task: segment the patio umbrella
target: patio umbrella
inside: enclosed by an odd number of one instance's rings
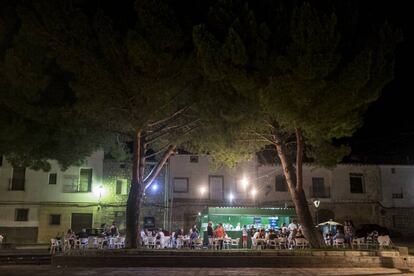
[[[330,221],[326,221],[318,224],[317,227],[329,226],[329,231],[333,230],[332,229],[332,226],[336,226],[335,227],[339,225],[343,226],[342,225],[342,224],[339,223],[332,220],[328,220]]]
[[[336,225],[334,226],[339,225],[343,226],[341,225],[343,224],[330,220],[328,221],[326,221],[318,224],[318,226],[323,226],[327,225],[331,226]]]

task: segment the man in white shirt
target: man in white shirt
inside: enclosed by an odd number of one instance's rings
[[[289,224],[288,228],[291,233],[293,230],[297,230],[298,228],[297,222],[298,221],[294,220]]]

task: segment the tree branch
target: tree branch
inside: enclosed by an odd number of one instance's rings
[[[149,144],[156,142],[157,140],[166,135],[167,135],[173,131],[176,131],[183,128],[187,127],[200,121],[200,119],[196,119],[196,120],[191,121],[181,125],[172,126],[170,127],[166,127],[165,129],[161,130],[159,134],[158,135],[152,134],[155,136],[151,137],[148,137],[146,143]]]
[[[296,188],[299,192],[302,188],[303,184],[303,172],[302,168],[303,158],[303,138],[300,127],[295,129],[296,137],[296,145],[297,143],[296,152]]]
[[[153,157],[159,154],[165,150],[170,144],[171,143],[166,143],[168,144],[163,145],[158,151],[151,154],[145,156],[146,159]]]
[[[154,127],[169,121],[170,120],[179,115],[183,113],[189,109],[190,107],[190,105],[188,105],[178,110],[174,113],[166,118],[161,119],[157,121],[150,123],[147,124],[147,125],[149,128]]]
[[[261,138],[274,145],[276,145],[276,141],[271,139],[272,138],[269,138],[262,134],[257,132],[254,132],[254,134],[255,134]]]
[[[168,149],[165,152],[163,156],[156,166],[149,174],[145,179],[147,180],[143,182],[145,183],[145,185],[143,189],[143,193],[145,193],[146,189],[151,185],[154,180],[159,174],[162,168],[168,159],[173,153],[175,150],[176,146],[174,145],[170,145]]]

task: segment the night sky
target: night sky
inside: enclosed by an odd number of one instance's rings
[[[369,156],[369,160],[373,162],[383,163],[399,163],[414,162],[414,124],[412,84],[412,51],[413,47],[412,40],[412,32],[409,25],[409,19],[411,16],[408,2],[400,1],[393,2],[389,1],[378,7],[378,11],[383,13],[393,25],[401,29],[405,40],[398,47],[396,53],[395,79],[385,87],[379,99],[371,105],[364,117],[364,126],[358,130],[354,137],[350,141],[354,155],[362,155]]]

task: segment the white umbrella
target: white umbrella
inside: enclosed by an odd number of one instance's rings
[[[328,220],[330,221],[326,221],[321,223],[317,225],[317,227],[322,226],[329,226],[329,231],[333,230],[332,229],[332,226],[336,226],[335,227],[339,225],[343,226],[342,225],[342,224],[339,223],[332,220]]]
[[[341,226],[343,225],[339,223],[331,220],[324,222],[318,224],[318,226],[323,226],[327,225],[331,226],[333,225],[337,226],[335,225],[341,225]]]

